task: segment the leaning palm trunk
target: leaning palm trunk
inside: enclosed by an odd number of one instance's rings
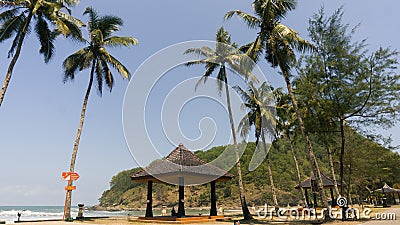
[[[18,40],[16,51],[9,65],[7,72],[0,94],[0,107],[1,107],[5,94],[12,76],[13,70],[20,55],[20,54],[22,47],[23,42],[25,37],[31,20],[33,16],[32,12],[30,13],[29,13],[25,23],[22,30],[21,35]]]
[[[273,202],[275,209],[275,210],[278,216],[279,205],[277,199],[276,190],[274,184],[272,172],[270,165],[270,162],[268,156],[266,143],[265,138],[265,134],[263,128],[261,130],[261,136],[263,144],[264,150],[265,155],[266,153],[266,161],[267,169],[269,177],[271,188],[271,190],[273,198]]]
[[[294,93],[290,80],[289,75],[280,62],[278,63],[287,86],[288,92],[292,101],[293,106],[298,120],[302,135],[305,140],[306,145],[309,152],[310,161],[312,166],[313,173],[317,182],[318,190],[320,195],[322,199],[323,205],[325,208],[329,208],[329,206],[325,192],[323,189],[323,184],[321,176],[321,172],[319,168],[318,163],[314,154],[311,142],[307,133],[305,127]],[[328,219],[327,217],[324,218]],[[326,213],[328,213],[327,210]]]
[[[287,137],[289,141],[291,151],[295,165],[297,175],[299,190],[300,188],[302,196],[306,207],[308,207],[308,204],[304,189],[303,188],[301,185],[301,178],[299,166],[295,153],[294,148],[292,143],[291,138],[289,134],[287,134]]]
[[[337,196],[339,196],[339,191],[337,182],[335,173],[334,168],[333,160],[332,155],[331,149],[328,145],[327,150],[327,151],[329,159],[329,164],[332,176],[334,183],[334,188],[336,197]]]
[[[239,186],[240,198],[243,215],[245,220],[250,219],[252,219],[252,216],[248,208],[246,201],[244,188],[242,180],[241,168],[240,159],[237,141],[236,137],[235,128],[232,112],[231,107],[230,97],[227,80],[227,78],[225,75],[225,89],[227,102],[229,118],[230,122],[232,135],[234,143],[234,146],[236,158],[236,165],[238,176],[238,182]],[[225,68],[224,67],[223,70],[225,74],[226,72]]]
[[[70,172],[74,172],[75,168],[75,164],[81,135],[84,122],[87,104],[93,82],[94,71],[95,67],[95,60],[93,60],[92,65],[90,77],[88,86],[84,99],[83,105],[82,107],[80,120],[78,129],[73,149],[73,151],[70,164]],[[71,207],[72,191],[68,191],[66,196],[64,217],[66,221],[69,221],[71,217]],[[68,186],[72,186],[73,182],[74,181],[68,181]]]

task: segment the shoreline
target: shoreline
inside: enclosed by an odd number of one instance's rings
[[[61,220],[44,220],[33,222],[35,221],[22,221],[17,224],[26,225],[62,225],[71,224],[69,225],[78,224],[106,225],[135,225],[168,224],[176,224],[176,222],[165,223],[157,222],[150,221],[145,223],[140,221],[136,221],[137,217],[117,216],[119,217],[99,218],[91,218],[87,220],[74,220],[73,223],[69,222],[65,222]],[[388,224],[398,224],[400,221],[400,205],[396,205],[386,208],[372,208],[372,216],[385,213],[392,212],[396,213],[395,220],[387,220],[361,219],[353,221],[344,221],[337,219],[324,223],[330,225],[351,225],[362,224],[373,225],[377,224],[381,225]],[[241,221],[241,224],[251,224],[255,225],[262,224],[275,224],[288,225],[301,224],[315,222],[317,221],[313,220],[307,220],[309,219],[301,220],[283,220],[279,218],[275,217],[272,219],[262,219],[258,218],[254,220],[250,221]],[[196,225],[221,224],[219,225],[232,224],[234,220],[242,219],[237,213],[230,221],[205,222],[197,223],[190,223]]]

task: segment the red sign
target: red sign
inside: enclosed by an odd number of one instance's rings
[[[78,173],[74,172],[62,172],[62,179],[68,181],[75,181],[79,179],[79,177],[80,177]]]
[[[69,191],[76,190],[76,186],[66,186],[65,189],[67,191]]]

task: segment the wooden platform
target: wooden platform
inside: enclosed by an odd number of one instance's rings
[[[227,217],[221,216],[189,216],[178,218],[179,217],[167,216],[160,216],[158,217],[137,217],[139,218],[134,221],[143,222],[147,222],[166,223],[179,224],[183,224],[207,222],[224,221],[232,219]]]

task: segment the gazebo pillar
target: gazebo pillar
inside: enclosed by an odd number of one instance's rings
[[[153,217],[152,204],[152,187],[153,181],[149,180],[148,183],[147,197],[147,201],[145,217]]]
[[[333,188],[332,187],[330,188],[331,200],[332,200],[331,203],[332,207],[335,203],[334,202],[334,197]]]
[[[319,206],[318,205],[317,201],[316,194],[317,193],[313,192],[314,206],[315,207]]]
[[[306,189],[304,189],[305,193],[306,201],[307,206],[310,206],[310,203],[308,194],[308,190]]]
[[[217,212],[216,199],[215,181],[211,181],[210,186],[211,184],[211,203],[210,216],[217,216]]]
[[[179,217],[183,217],[185,216],[184,201],[184,179],[183,177],[179,177],[179,194],[178,211],[177,216]]]

